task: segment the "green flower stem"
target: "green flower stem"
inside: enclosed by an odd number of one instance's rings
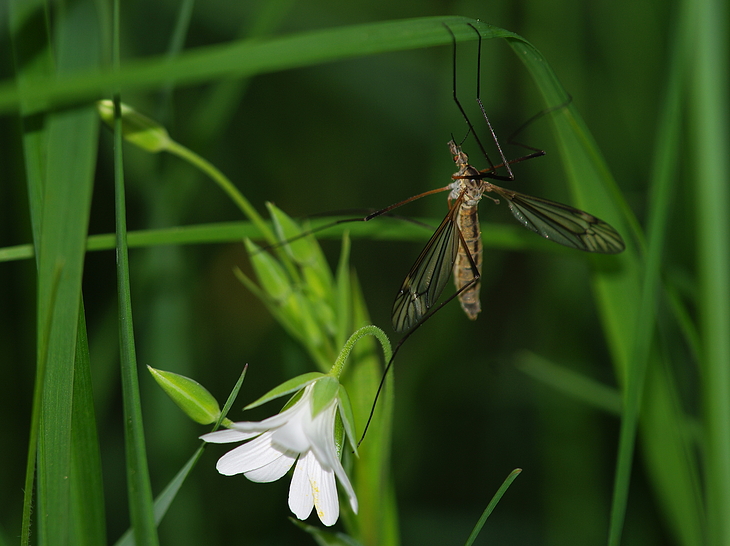
[[[166,148],[167,151],[191,163],[210,176],[221,188],[236,204],[239,208],[256,226],[260,231],[262,235],[270,245],[274,245],[278,243],[274,233],[252,205],[227,177],[212,164],[191,150],[180,144],[172,140],[170,140]]]
[[[361,328],[351,335],[344,345],[329,374],[338,378],[342,372],[346,360],[357,341],[361,338],[367,335],[372,335],[377,338],[380,342],[383,349],[385,361],[390,362],[392,355],[392,350],[390,342],[385,333],[379,328],[373,325],[368,325]]]

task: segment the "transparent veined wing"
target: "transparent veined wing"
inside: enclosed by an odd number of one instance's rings
[[[568,247],[590,252],[609,254],[619,253],[626,247],[621,236],[611,225],[588,213],[563,204],[522,194],[490,184],[491,189],[507,200],[508,205],[514,217],[529,229],[548,239]]]
[[[459,198],[455,202],[449,212],[426,245],[403,282],[394,302],[392,312],[392,324],[395,331],[400,332],[411,329],[424,316],[437,300],[451,276],[458,249],[459,239],[455,217],[463,199]]]

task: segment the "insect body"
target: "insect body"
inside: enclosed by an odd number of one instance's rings
[[[478,205],[487,186],[488,182],[484,181],[480,172],[468,163],[468,157],[454,142],[450,140],[449,147],[459,170],[454,176],[454,181],[451,185],[452,189],[449,195],[449,201],[462,199],[456,215],[456,226],[464,242],[460,245],[457,237],[457,256],[453,267],[454,279],[461,307],[470,319],[475,320],[481,310],[479,296],[480,284],[479,280],[481,269],[483,251],[480,226],[478,216]]]

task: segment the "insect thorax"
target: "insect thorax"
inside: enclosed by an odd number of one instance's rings
[[[462,166],[453,176],[456,177],[451,185],[451,192],[449,195],[449,200],[456,200],[464,191],[464,200],[463,204],[467,206],[476,206],[481,199],[485,189],[485,185],[481,178],[481,173],[472,166],[467,164]]]

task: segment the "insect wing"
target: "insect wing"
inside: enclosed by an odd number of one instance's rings
[[[548,239],[568,247],[590,252],[609,254],[619,253],[624,250],[625,244],[619,233],[612,226],[596,217],[578,209],[559,203],[522,194],[491,185],[493,190],[506,199],[513,216],[529,229]]]
[[[434,304],[442,292],[452,272],[457,253],[459,240],[455,218],[462,199],[458,199],[424,248],[411,270],[406,277],[393,305],[392,314],[392,324],[395,331],[400,332],[408,330],[414,326],[428,311]]]

